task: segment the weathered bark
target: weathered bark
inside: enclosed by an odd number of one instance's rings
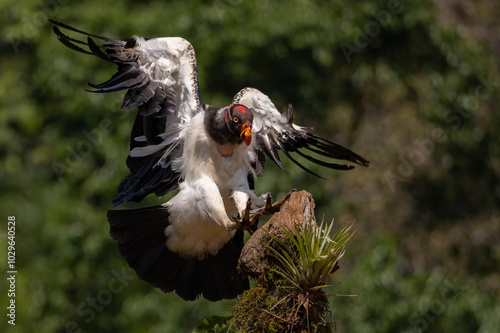
[[[270,236],[266,234],[265,230],[285,242],[287,238],[280,227],[284,227],[290,231],[295,232],[296,227],[300,229],[303,225],[304,221],[315,223],[315,218],[314,211],[315,205],[311,194],[306,191],[293,192],[289,200],[285,203],[279,212],[274,214],[269,221],[255,232],[245,245],[240,256],[240,271],[252,277],[257,277],[263,273],[264,269],[267,265],[266,247],[272,240]]]

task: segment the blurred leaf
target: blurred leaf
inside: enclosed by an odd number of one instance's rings
[[[231,321],[234,316],[231,315],[227,316],[221,315],[214,316],[204,319],[193,331],[193,333],[217,333],[230,332]]]

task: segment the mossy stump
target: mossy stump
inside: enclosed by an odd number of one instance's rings
[[[303,191],[292,193],[288,202],[284,204],[280,212],[273,215],[271,219],[254,233],[243,249],[240,259],[239,269],[245,274],[257,280],[256,285],[241,296],[238,303],[233,309],[232,329],[237,332],[331,332],[332,326],[326,323],[324,317],[328,310],[328,303],[327,296],[321,288],[300,288],[286,279],[280,271],[280,262],[271,252],[270,248],[282,251],[279,241],[291,245],[292,242],[286,232],[294,234],[305,227],[317,227],[314,212],[315,203],[310,193]],[[338,269],[336,256],[334,268],[328,275],[332,273]]]

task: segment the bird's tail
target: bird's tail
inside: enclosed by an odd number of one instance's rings
[[[110,226],[110,235],[118,244],[119,249],[131,268],[135,270],[139,278],[166,292],[174,291],[185,300],[194,300],[200,295],[211,301],[217,301],[223,299],[232,299],[250,287],[248,280],[237,271],[237,264],[243,245],[243,232],[239,229],[233,238],[214,256],[208,256],[201,261],[194,258],[183,258],[179,254],[171,252],[166,246],[166,237],[163,230],[169,225],[169,213],[167,208],[160,206],[129,210],[108,210],[108,219]]]

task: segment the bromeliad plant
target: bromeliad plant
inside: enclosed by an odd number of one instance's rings
[[[350,232],[352,226],[343,227],[332,237],[329,236],[333,223],[332,223],[323,231],[323,222],[319,227],[312,223],[308,223],[304,222],[302,229],[295,229],[295,233],[290,232],[287,228],[282,228],[282,230],[288,238],[288,242],[284,242],[274,235],[267,233],[271,238],[279,244],[279,249],[269,246],[268,248],[281,265],[281,269],[272,268],[280,275],[296,288],[302,292],[313,292],[328,286],[326,282],[328,278],[336,269],[338,260],[342,257],[345,252],[345,245],[355,232]]]
[[[328,308],[328,303],[323,288],[328,287],[327,280],[330,275],[338,269],[338,261],[345,252],[345,245],[352,236],[351,226],[343,227],[330,238],[330,234],[333,223],[323,230],[323,222],[319,227],[312,223],[305,222],[300,230],[296,226],[294,233],[282,227],[282,231],[287,236],[285,241],[272,234],[267,233],[279,246],[272,246],[268,245],[268,249],[273,257],[280,263],[270,269],[282,277],[289,285],[289,291],[284,298],[293,310],[287,316],[288,328],[291,332],[295,331],[330,331],[323,317]]]

